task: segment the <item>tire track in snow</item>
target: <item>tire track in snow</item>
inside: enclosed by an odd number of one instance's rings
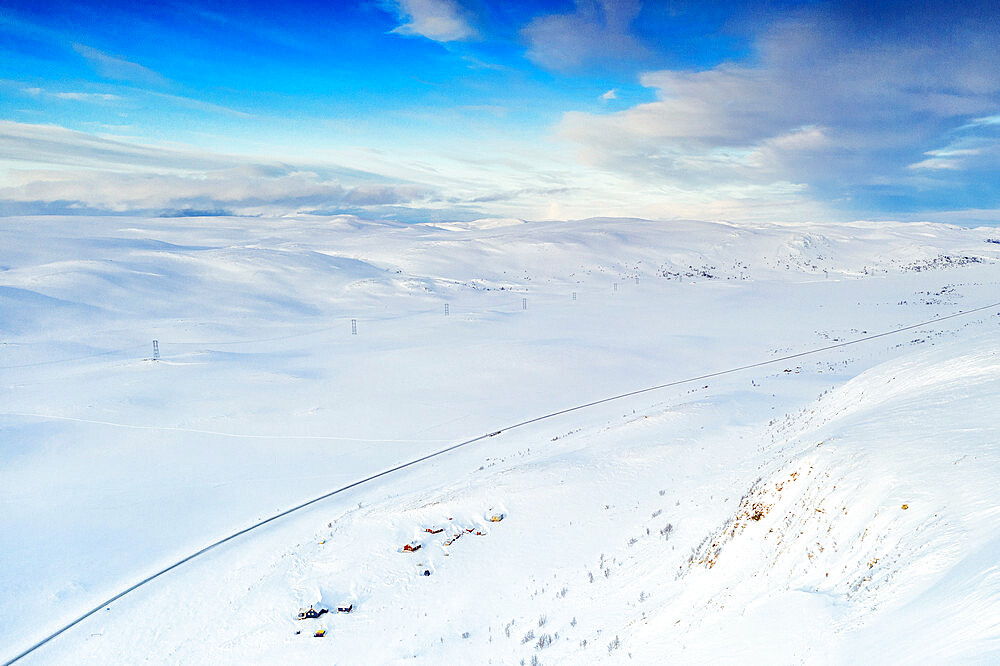
[[[151,575],[120,592],[5,662],[2,666],[10,666],[96,613],[137,589],[211,550],[258,528],[319,502],[364,484],[458,449],[496,436],[511,430],[569,413],[633,396],[774,364],[831,350],[846,347],[932,325],[945,321],[1000,307],[1000,301],[990,304],[879,333],[776,358],[683,379],[620,394],[535,417],[453,445],[367,477],[300,504],[249,526],[219,540]]]

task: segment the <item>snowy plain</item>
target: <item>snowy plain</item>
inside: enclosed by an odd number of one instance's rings
[[[1000,301],[1000,231],[927,224],[732,224],[611,219],[524,223],[512,219],[432,225],[303,216],[282,218],[4,217],[0,226],[0,660],[7,660],[128,586],[238,529],[379,471],[528,419],[622,393],[826,347]],[[514,429],[367,483],[250,532],[152,581],[24,657],[19,663],[473,663],[994,663],[1000,659],[1000,425],[1000,306],[877,339],[609,402]],[[352,604],[353,612],[298,621],[299,607]]]

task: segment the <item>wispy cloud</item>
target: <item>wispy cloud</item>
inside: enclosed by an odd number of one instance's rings
[[[397,12],[404,23],[390,32],[407,36],[421,36],[434,41],[443,42],[464,41],[478,38],[478,32],[470,25],[458,4],[452,0],[396,0]]]
[[[978,149],[956,149],[954,150],[938,150],[928,151],[924,154],[930,156],[926,159],[908,166],[911,169],[950,170],[958,170],[962,168],[962,161],[967,158],[980,155],[982,151]]]
[[[165,103],[171,106],[210,113],[245,118],[253,117],[253,115],[239,110],[186,96],[125,85],[116,85],[117,94],[74,91],[57,91],[35,86],[19,89],[26,95],[57,100],[73,101],[97,104],[121,103],[143,97],[155,99],[158,104]]]
[[[38,87],[30,87],[21,89],[26,94],[33,96],[45,96],[55,99],[93,103],[102,103],[113,102],[121,100],[121,96],[107,93],[75,92],[69,91],[51,91]]]
[[[232,161],[223,157],[192,151],[170,150],[112,139],[67,129],[59,126],[31,124],[0,120],[0,153],[5,161],[66,167],[135,168],[175,169],[180,170],[217,169],[232,166]]]
[[[946,146],[922,153],[926,158],[907,166],[911,170],[936,172],[956,171],[969,172],[970,178],[975,178],[975,172],[1000,172],[1000,124],[972,122],[953,132],[950,140]]]
[[[972,130],[976,130],[984,128],[990,128],[1000,126],[1000,114],[978,118],[974,118],[964,125],[958,128],[958,131]]]
[[[183,107],[190,109],[233,116],[243,118],[250,118],[253,114],[247,113],[239,110],[186,96],[147,90],[137,92]]]
[[[573,13],[547,15],[534,18],[521,32],[528,44],[527,57],[538,65],[552,70],[571,70],[596,60],[635,59],[645,56],[647,49],[631,34],[631,24],[641,11],[641,2],[637,0],[576,0],[576,7]]]
[[[74,50],[86,59],[99,75],[104,78],[117,81],[125,81],[141,85],[160,87],[166,87],[170,85],[170,81],[160,74],[142,65],[108,54],[86,45],[77,43],[73,45]]]

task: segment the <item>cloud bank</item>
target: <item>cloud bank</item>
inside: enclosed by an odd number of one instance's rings
[[[799,14],[775,24],[757,40],[755,61],[749,64],[726,63],[703,71],[662,70],[641,75],[641,84],[656,91],[657,100],[611,114],[566,113],[559,127],[560,136],[577,144],[583,162],[648,182],[655,180],[705,192],[742,187],[771,188],[776,192],[797,186],[819,199],[848,204],[886,195],[932,203],[936,192],[967,185],[947,175],[991,175],[996,179],[1000,133],[995,122],[1000,106],[1000,41],[995,38],[996,21],[985,21],[974,6],[945,15],[946,20],[916,15],[919,5],[912,5],[914,15],[888,16],[873,8],[860,18],[856,13],[820,11]]]
[[[242,215],[294,213],[318,210],[348,212],[368,209],[376,215],[380,206],[423,205],[438,197],[430,188],[417,184],[390,182],[376,175],[349,169],[257,163],[238,157],[139,145],[54,127],[0,121],[0,153],[10,160],[18,156],[22,164],[8,170],[4,181],[11,184],[0,188],[0,214],[21,214],[63,212],[182,214],[189,211],[211,211]]]
[[[9,120],[0,122],[0,210],[21,212],[88,211],[185,213],[198,210],[240,213],[353,212],[379,217],[453,219],[489,216],[562,219],[595,215],[748,219],[855,219],[975,210],[979,220],[1000,209],[1000,14],[995,0],[786,3],[767,12],[720,3],[563,0],[558,3],[491,3],[478,0],[380,0],[375,4],[335,3],[325,8],[326,22],[309,13],[290,17],[277,6],[226,15],[175,10],[163,16],[138,7],[112,36],[103,18],[73,4],[80,24],[70,33],[41,6],[27,19],[0,17],[0,31],[13,38],[10,67],[20,78],[0,80]],[[178,49],[158,52],[155,62],[172,80],[141,64],[151,55],[134,45],[171,42]],[[316,25],[344,42],[304,39]],[[182,141],[243,153],[242,157],[182,146]],[[39,47],[53,57],[40,66]]]

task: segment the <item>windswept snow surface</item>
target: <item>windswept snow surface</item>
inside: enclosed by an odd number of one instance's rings
[[[14,656],[116,593],[214,541],[301,502],[444,447],[537,416],[628,391],[803,352],[1000,301],[1000,235],[994,230],[919,224],[761,225],[622,220],[534,223],[495,219],[457,225],[402,225],[343,217],[158,219],[45,217],[0,219],[0,661]],[[150,582],[26,656],[22,663],[518,663],[725,663],[994,662],[1000,659],[1000,426],[1000,307],[855,345],[606,403],[506,432],[352,489],[244,535]],[[335,611],[312,620],[294,619],[309,604]]]

